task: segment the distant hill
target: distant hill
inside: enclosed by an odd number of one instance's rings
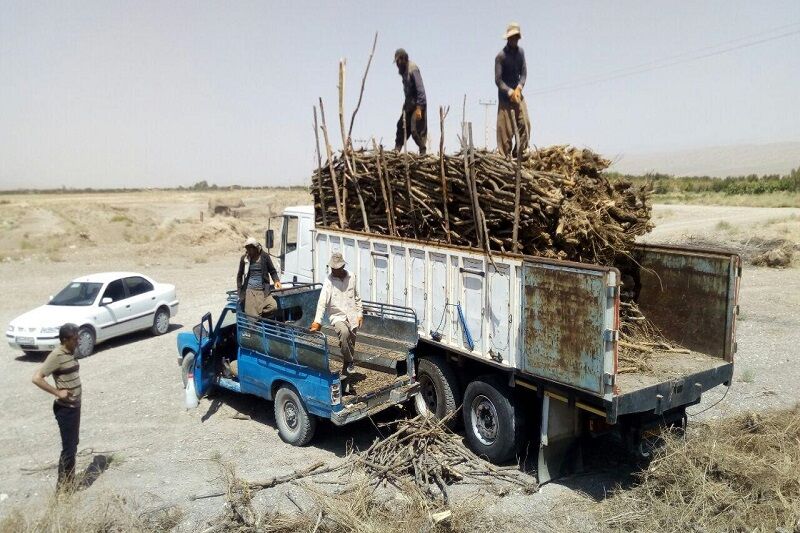
[[[791,169],[800,167],[800,142],[786,142],[782,143],[734,145],[665,152],[619,154],[610,170],[627,174],[643,174],[649,172],[656,172],[678,176],[703,176],[722,177],[755,174],[787,174]]]

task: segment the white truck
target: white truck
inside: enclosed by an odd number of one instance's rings
[[[698,403],[703,392],[732,380],[740,264],[738,255],[722,250],[640,245],[622,273],[617,268],[504,253],[485,254],[482,250],[316,226],[313,206],[288,207],[281,218],[279,255],[282,280],[309,283],[324,281],[330,252],[341,251],[364,299],[412,308],[417,315],[420,339],[415,350],[422,400],[415,403],[443,418],[461,407],[466,439],[472,450],[494,462],[504,462],[523,452],[520,447],[532,435],[538,435],[540,483],[556,477],[580,459],[581,443],[589,436],[613,431],[633,452],[647,457],[652,436],[663,426],[686,427],[686,407]],[[646,316],[669,339],[690,352],[654,353],[649,372],[618,372],[620,290],[630,293]],[[273,249],[274,229],[266,230],[267,247]]]

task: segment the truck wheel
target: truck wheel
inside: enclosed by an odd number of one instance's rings
[[[156,312],[154,316],[153,324],[151,330],[152,334],[156,336],[162,335],[168,332],[169,328],[169,323],[170,315],[169,310],[165,307],[160,307]]]
[[[275,417],[281,439],[285,442],[295,446],[303,446],[309,443],[315,433],[316,419],[307,410],[295,390],[287,386],[283,386],[276,392],[274,403]]]
[[[188,351],[183,358],[181,366],[181,374],[183,386],[185,390],[187,383],[189,374],[194,372],[195,353],[191,351]]]
[[[87,326],[82,326],[78,332],[78,344],[75,351],[76,358],[79,359],[86,357],[92,354],[94,350],[96,337],[93,329]]]
[[[495,376],[484,376],[478,378],[467,386],[464,397],[463,416],[467,443],[476,454],[486,457],[491,463],[502,463],[514,457],[522,434],[521,419],[512,401],[512,393],[506,385]]]
[[[418,414],[426,414],[430,413],[441,419],[455,412],[461,404],[461,393],[456,375],[445,359],[440,356],[432,356],[432,357],[420,359],[417,371],[417,380],[420,384],[421,388],[420,394],[421,400],[415,400],[415,406]],[[457,417],[453,417],[449,425],[453,426],[457,424]],[[427,408],[424,413],[422,407]]]

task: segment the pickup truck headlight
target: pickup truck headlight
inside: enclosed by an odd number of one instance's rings
[[[14,326],[9,324],[7,327],[6,333],[10,334],[14,333],[15,328],[14,327]]]
[[[341,387],[339,382],[331,384],[331,405],[338,405],[341,401]]]
[[[58,334],[60,328],[58,327],[45,327],[41,328],[40,333],[44,335],[49,334]]]

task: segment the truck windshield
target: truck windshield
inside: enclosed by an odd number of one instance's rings
[[[72,282],[63,289],[50,301],[48,305],[69,306],[88,306],[93,304],[102,286],[102,283]]]

